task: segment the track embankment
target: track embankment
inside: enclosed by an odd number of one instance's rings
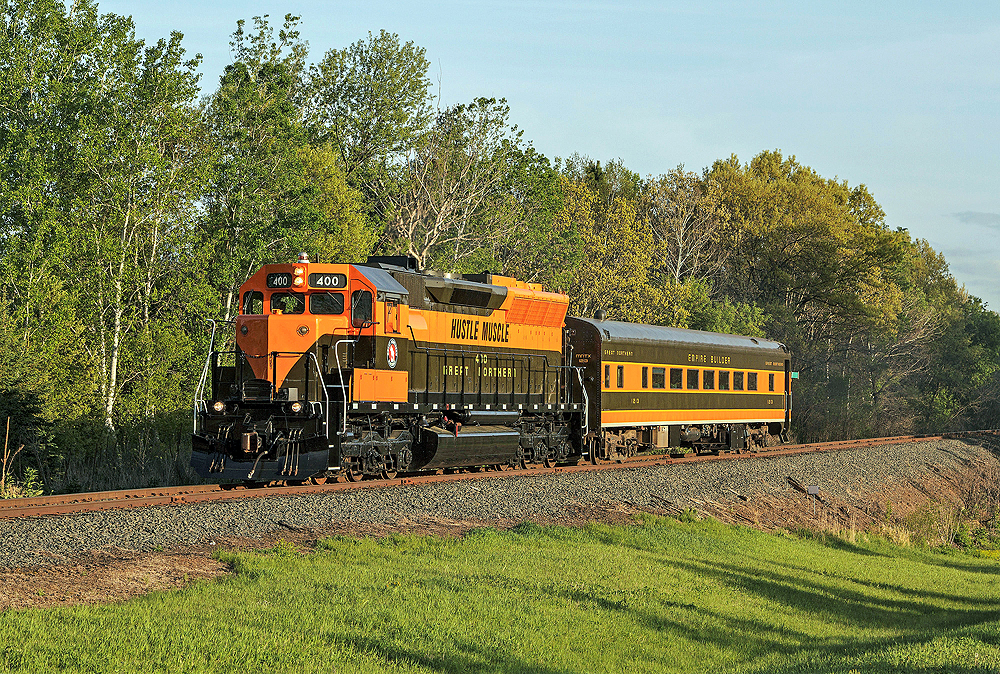
[[[774,455],[747,460],[689,461],[665,465],[623,466],[613,470],[492,474],[492,478],[437,481],[402,486],[196,503],[182,507],[150,507],[108,510],[79,515],[0,520],[0,532],[6,544],[0,552],[0,569],[63,563],[85,554],[137,554],[192,546],[201,547],[259,537],[309,538],[332,533],[377,534],[396,532],[459,532],[475,526],[508,526],[524,519],[572,524],[593,519],[616,519],[638,509],[665,512],[690,509],[730,522],[769,528],[792,528],[822,523],[862,528],[891,514],[901,517],[931,499],[958,503],[996,483],[1000,472],[1000,444],[993,435],[958,439],[932,439],[857,447],[831,452]],[[816,498],[802,492],[810,484],[819,488]]]

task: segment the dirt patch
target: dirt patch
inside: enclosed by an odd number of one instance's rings
[[[196,580],[215,578],[227,572],[226,567],[207,554],[194,552],[161,553],[142,555],[122,550],[107,550],[97,552],[71,564],[8,571],[0,575],[0,605],[3,609],[14,608],[63,606],[78,604],[116,602],[152,592],[183,587]]]
[[[926,511],[931,506],[943,512],[962,513],[965,518],[984,522],[994,515],[1000,502],[1000,472],[995,462],[985,463],[969,463],[959,469],[949,469],[937,464],[928,464],[920,480],[904,478],[871,488],[847,488],[837,495],[820,489],[817,494],[809,494],[808,486],[789,478],[789,489],[785,494],[756,497],[733,493],[730,498],[715,500],[688,499],[684,502],[662,501],[655,510],[661,513],[675,515],[687,510],[728,523],[745,525],[764,530],[806,530],[833,532],[885,531],[892,528],[902,529],[902,525],[913,515]],[[934,544],[947,541],[929,541]]]
[[[460,536],[473,529],[489,526],[503,528],[514,526],[516,521],[493,521],[459,520],[430,516],[411,519],[404,518],[390,525],[344,522],[337,522],[321,529],[308,529],[286,525],[284,531],[258,538],[220,538],[202,545],[161,552],[144,553],[118,548],[93,550],[69,563],[0,571],[0,610],[120,602],[152,592],[182,588],[198,580],[209,580],[227,575],[231,570],[213,557],[216,550],[260,550],[272,547],[284,539],[306,549],[314,547],[319,539],[336,535],[359,537],[381,537],[397,534],[435,535],[445,537]],[[533,519],[540,524],[556,524],[580,526],[592,520],[618,524],[635,522],[632,516],[636,509],[619,505],[606,508],[579,508],[570,516],[556,520]]]

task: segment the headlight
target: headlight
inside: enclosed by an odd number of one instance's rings
[[[216,413],[221,413],[225,411],[225,403],[222,401],[217,401],[213,404],[213,408]]]
[[[302,411],[303,407],[301,402],[296,401],[291,404],[290,408],[293,413],[298,413]]]

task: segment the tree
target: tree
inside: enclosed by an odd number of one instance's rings
[[[309,185],[305,182],[302,149],[307,146],[300,111],[295,102],[305,49],[296,30],[297,17],[288,15],[277,43],[266,17],[255,17],[257,32],[247,38],[240,20],[232,40],[235,62],[226,67],[218,88],[204,109],[213,147],[218,148],[214,163],[214,183],[205,200],[208,215],[203,234],[213,254],[208,262],[220,293],[223,312],[227,318],[235,314],[237,288],[265,261],[287,253],[288,237],[301,222]]]
[[[675,283],[680,283],[686,279],[712,279],[722,270],[723,256],[719,239],[719,231],[727,213],[719,204],[721,189],[717,182],[710,179],[702,180],[695,173],[684,171],[682,164],[677,168],[658,178],[647,181],[644,208],[645,214],[663,251],[662,256],[666,274]]]
[[[404,155],[412,149],[432,118],[427,72],[430,64],[425,57],[425,50],[409,41],[401,44],[399,36],[382,30],[377,37],[369,33],[367,40],[359,40],[346,48],[328,51],[321,62],[311,68],[310,81],[309,122],[320,143],[329,140],[338,151],[347,175],[356,186],[370,180],[373,176],[359,176],[375,159],[384,165],[393,157]]]
[[[388,218],[384,235],[387,247],[415,257],[423,268],[434,262],[451,271],[479,249],[495,247],[507,239],[523,217],[523,206],[510,191],[512,168],[520,151],[521,132],[508,123],[509,108],[504,100],[478,98],[470,104],[455,105],[441,112],[433,125],[406,158],[401,177],[391,183],[386,182],[379,191],[384,197],[384,211]]]

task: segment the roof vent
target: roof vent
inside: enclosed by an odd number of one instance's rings
[[[595,311],[594,318],[597,320],[602,321],[606,320],[606,313],[604,309],[599,309]]]

